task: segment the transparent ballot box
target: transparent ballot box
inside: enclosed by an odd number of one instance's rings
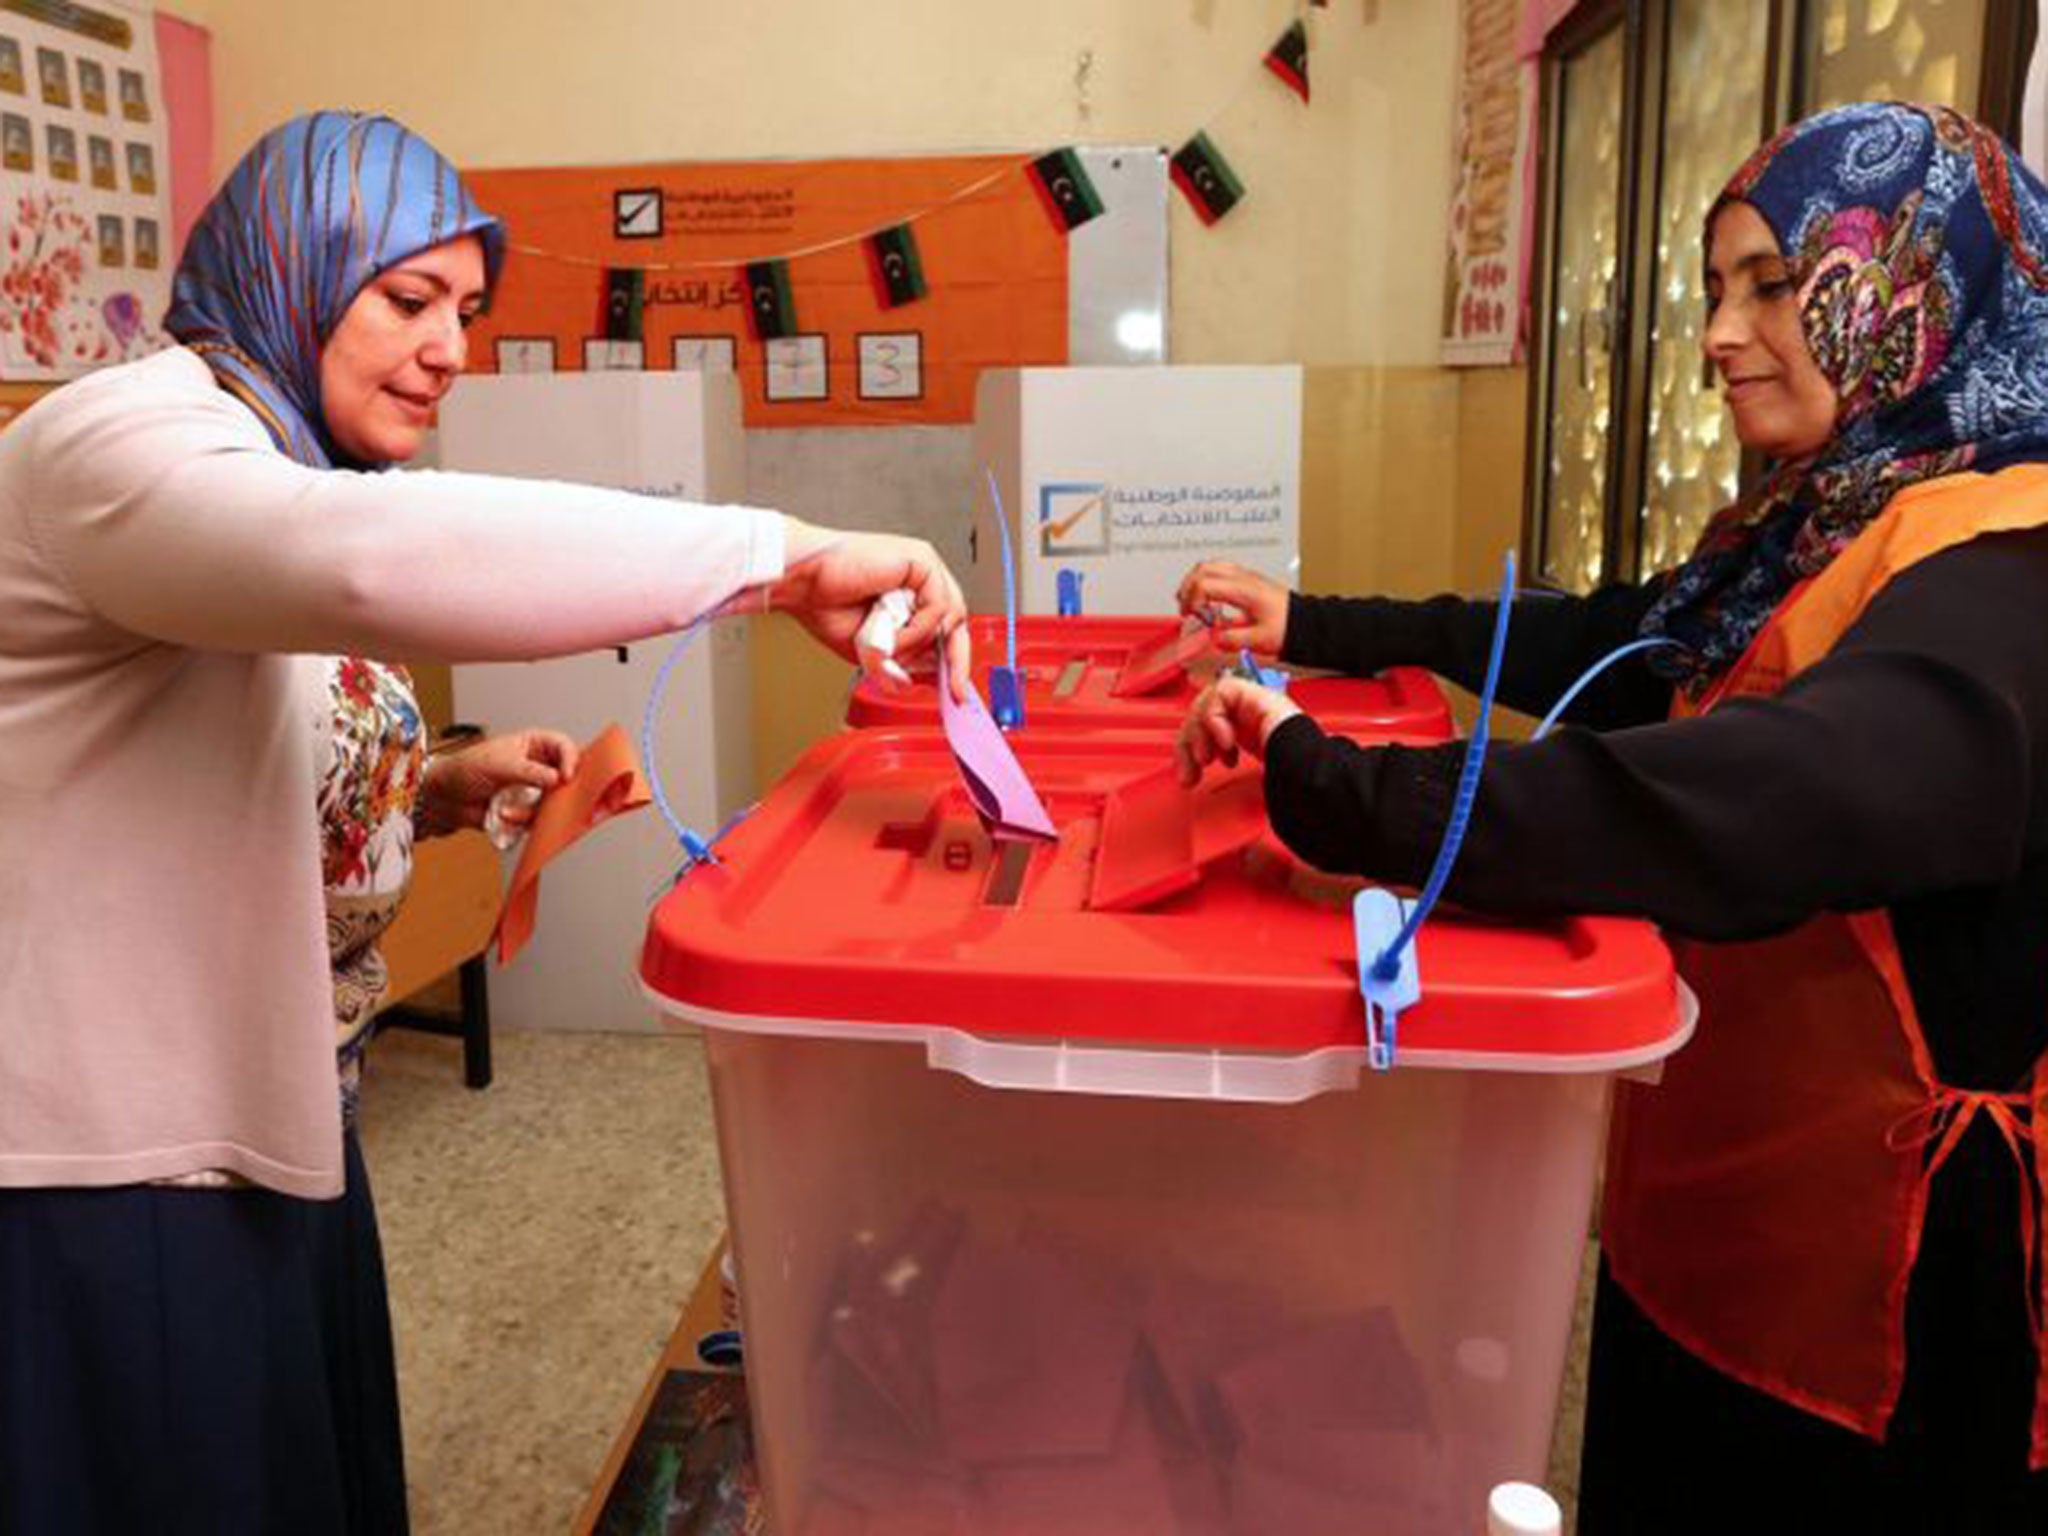
[[[938,731],[847,731],[817,747],[653,914],[642,957],[642,982],[667,1012],[702,1027],[716,1107],[763,1478],[777,1532],[1119,1533],[1437,1533],[1478,1529],[1490,1487],[1543,1476],[1612,1076],[1657,1062],[1686,1038],[1692,1011],[1661,940],[1643,923],[1592,919],[1516,927],[1445,915],[1419,933],[1420,1001],[1402,1016],[1391,1070],[1368,1066],[1347,882],[1304,870],[1271,837],[1255,768],[1213,776],[1195,793],[1172,784],[1158,739],[1029,731],[1012,740],[1060,834],[1056,843],[993,845],[982,832]]]

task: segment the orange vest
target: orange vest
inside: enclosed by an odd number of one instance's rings
[[[1991,1119],[2025,1169],[2034,1165],[2045,1074],[2037,1068],[2027,1093],[1966,1092],[1937,1081],[1885,912],[1819,916],[1777,938],[1741,943],[1674,942],[1679,968],[1700,999],[1700,1028],[1654,1086],[1622,1085],[1611,1138],[1601,1242],[1613,1277],[1665,1334],[1723,1373],[1830,1421],[1882,1439],[1905,1377],[1905,1303],[1932,1177],[1979,1115]],[[1744,655],[1688,715],[1737,697],[1768,696],[1829,652],[1891,578],[1917,561],[1983,534],[2048,525],[2048,465],[1931,479],[1900,493],[1844,552],[1789,595]],[[2024,1243],[2037,1342],[2042,1303],[2037,1225],[2023,1176],[2018,1241]],[[2030,1464],[2048,1466],[2048,1365],[2038,1379]]]

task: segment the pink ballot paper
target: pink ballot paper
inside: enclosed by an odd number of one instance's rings
[[[973,806],[990,838],[1001,841],[1024,840],[1057,841],[1058,835],[1044,807],[970,679],[965,703],[955,703],[949,681],[944,645],[939,646],[937,688],[943,730]]]

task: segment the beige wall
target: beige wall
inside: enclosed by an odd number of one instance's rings
[[[1292,0],[758,0],[598,0],[573,8],[552,0],[352,0],[173,0],[175,9],[213,31],[217,134],[223,170],[265,126],[317,105],[391,111],[467,166],[1041,148],[1061,142],[1174,142],[1197,126],[1209,126],[1249,184],[1246,203],[1209,230],[1172,199],[1172,354],[1178,362],[1305,362],[1304,584],[1326,590],[1422,592],[1487,584],[1518,524],[1522,433],[1520,372],[1458,375],[1435,367],[1457,55],[1456,7],[1441,0],[1341,0],[1316,15],[1312,107],[1303,108],[1256,65],[1294,9]],[[776,772],[834,715],[845,674],[783,632],[761,636],[755,662],[776,676],[776,708],[757,711],[757,753],[763,772]]]
[[[1415,363],[1432,359],[1449,188],[1457,8],[1440,0],[1343,0],[1317,18],[1313,108],[1304,109],[1257,64],[1294,9],[1291,0],[591,0],[349,0],[171,0],[170,8],[213,31],[217,146],[225,167],[268,125],[316,105],[391,111],[463,165],[496,166],[1041,148],[1064,142],[1169,142],[1209,124],[1251,186],[1243,211],[1207,233],[1175,206],[1173,355],[1185,362]]]

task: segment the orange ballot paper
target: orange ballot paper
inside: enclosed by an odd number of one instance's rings
[[[604,820],[646,805],[651,797],[631,743],[621,727],[614,722],[583,748],[575,776],[546,794],[540,802],[509,887],[495,935],[499,964],[507,964],[529,941],[535,926],[540,870]]]

